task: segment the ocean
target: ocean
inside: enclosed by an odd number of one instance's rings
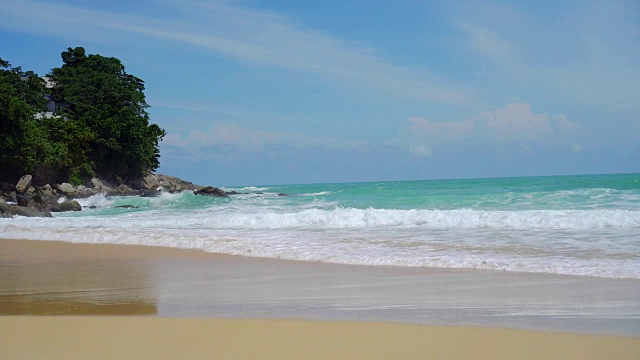
[[[30,218],[0,219],[0,238],[15,239],[52,240],[81,243],[130,244],[195,249],[215,253],[305,261],[378,266],[474,269],[600,277],[640,279],[640,174],[594,175],[444,180],[253,186],[224,188],[242,193],[229,199],[197,196],[190,192],[173,194],[164,193],[157,197],[107,197],[99,195],[79,200],[84,209],[80,212],[54,214],[53,218]],[[131,205],[136,208],[116,208],[121,205]]]

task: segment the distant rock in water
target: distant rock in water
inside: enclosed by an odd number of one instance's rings
[[[140,208],[138,206],[130,205],[119,205],[114,207],[117,208],[132,209],[136,209]]]
[[[195,195],[198,195],[210,196],[228,198],[230,197],[224,190],[210,186],[208,186],[198,190],[193,191]]]
[[[78,211],[82,211],[82,206],[76,201],[74,200],[70,200],[72,201],[68,201],[52,206],[50,211],[53,212]]]

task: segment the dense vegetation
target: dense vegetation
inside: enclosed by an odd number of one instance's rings
[[[68,181],[78,184],[96,175],[120,180],[141,178],[149,170],[155,170],[159,164],[158,144],[166,133],[155,124],[150,124],[144,92],[144,81],[127,73],[119,59],[86,54],[84,48],[78,47],[62,52],[63,66],[54,69],[47,76],[49,86],[45,86],[45,81],[32,71],[25,72],[0,58],[0,180],[14,182],[20,176],[28,173],[34,175],[34,181],[41,184]],[[66,105],[52,116],[45,116],[47,100],[45,95],[57,103]]]

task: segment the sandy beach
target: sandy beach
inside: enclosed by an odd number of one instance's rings
[[[135,246],[75,244],[44,241],[22,241],[2,239],[0,243],[0,315],[0,349],[12,359],[125,358],[227,358],[231,359],[334,358],[489,358],[640,359],[640,326],[637,321],[640,281],[494,272],[349,266],[215,255],[197,251]]]

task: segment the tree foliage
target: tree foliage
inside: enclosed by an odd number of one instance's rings
[[[41,182],[58,181],[62,178],[78,183],[94,174],[123,180],[142,177],[149,170],[155,170],[159,165],[159,154],[158,145],[166,133],[155,124],[150,124],[144,92],[144,83],[141,79],[127,73],[119,59],[97,55],[86,55],[84,48],[78,47],[62,52],[63,65],[59,68],[54,68],[48,76],[53,88],[45,89],[43,80],[32,72],[24,72],[19,68],[11,68],[7,62],[1,59],[0,92],[0,179],[13,181],[15,177],[25,173],[39,173]],[[71,105],[56,116],[43,116],[46,103],[45,94],[49,94],[57,102],[67,103]]]
[[[46,101],[43,95],[44,85],[42,80],[34,73],[30,71],[25,72],[19,67],[12,68],[8,62],[0,59],[0,178],[11,181],[26,173],[35,173],[48,163],[55,162],[55,147],[50,140],[46,129],[41,122],[37,119],[36,114],[46,110]]]

